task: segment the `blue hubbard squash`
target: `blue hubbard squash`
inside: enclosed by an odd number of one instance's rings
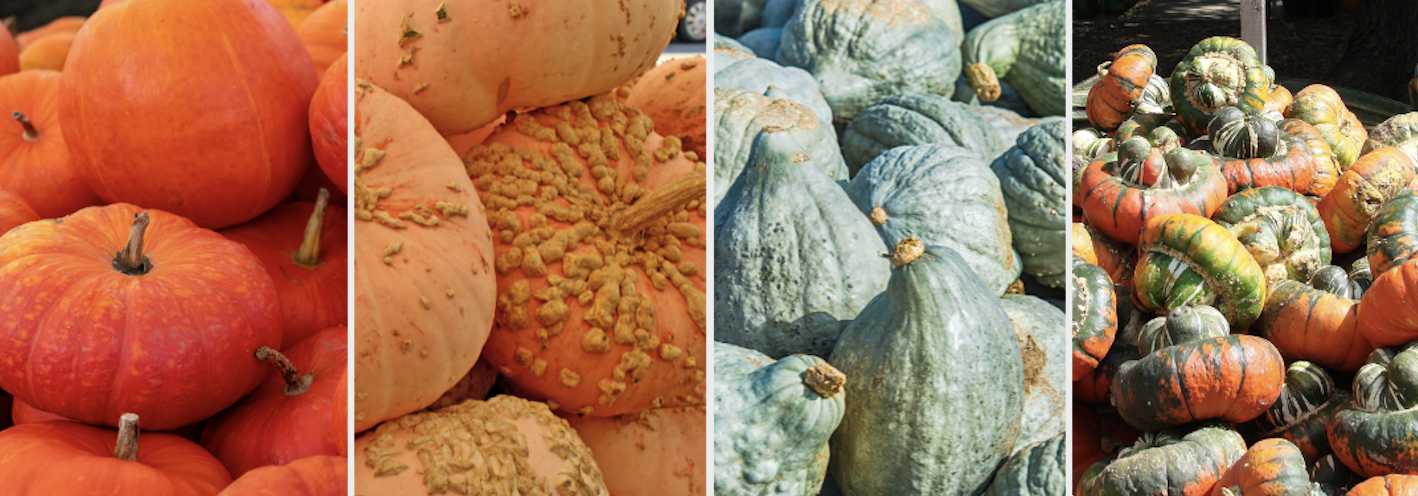
[[[775,59],[781,42],[782,32],[782,27],[761,27],[743,34],[736,40],[750,49],[756,54],[763,54],[763,58],[771,60]]]
[[[846,190],[861,213],[868,217],[887,246],[893,246],[911,236],[929,245],[946,247],[957,253],[996,295],[1003,294],[1006,288],[1019,277],[1021,267],[1010,245],[1011,236],[998,180],[978,156],[966,149],[948,145],[924,145],[896,148],[875,159],[858,173]]]
[[[908,92],[925,92],[949,97],[953,92],[955,80],[960,71],[960,56],[957,40],[946,23],[931,16],[926,5],[912,0],[804,0],[800,10],[785,26],[777,61],[785,65],[803,68],[817,78],[836,122],[847,123],[870,104],[887,96]]]
[[[996,473],[991,484],[984,494],[988,496],[1055,496],[1065,494],[1068,483],[1068,476],[1065,469],[1068,446],[1064,441],[1065,435],[1061,432],[1054,437],[1030,445],[1018,451],[1006,461]]]
[[[1158,495],[1163,494],[1191,496],[1210,495],[1215,485],[1229,468],[1246,453],[1246,446],[1241,436],[1226,425],[1204,424],[1192,430],[1173,429],[1144,433],[1132,447],[1122,449],[1116,457],[1098,462],[1086,472],[1079,482],[1075,494],[1082,496]]]
[[[845,408],[844,387],[847,377],[820,358],[807,355],[792,355],[776,362],[761,353],[724,343],[715,343],[715,463],[714,494],[721,496],[780,495],[813,496],[822,488],[829,457],[829,438],[840,422]]]
[[[1019,135],[1030,128],[1048,121],[1053,118],[1026,117],[1013,110],[992,105],[973,105],[968,108],[981,117],[995,129],[999,143],[1003,146],[1016,141]]]
[[[756,52],[731,37],[716,34],[713,37],[715,52],[714,57],[716,69],[722,69],[738,61],[745,60],[757,57]]]
[[[1012,237],[1012,246],[1019,252],[1023,265],[1023,271],[1033,276],[1043,285],[1056,288],[1063,286],[1067,262],[1066,251],[1066,232],[1069,227],[1070,209],[1067,200],[1068,173],[1063,160],[1069,155],[1065,150],[1065,124],[1059,119],[1039,125],[1021,134],[1014,145],[993,161],[990,168],[998,178],[1008,214],[1008,222]]]
[[[1018,92],[1031,109],[1041,115],[1064,115],[1068,96],[1068,87],[1065,77],[1067,54],[1065,48],[1066,32],[1065,1],[1053,1],[1042,3],[996,18],[977,27],[969,33],[961,47],[964,59],[964,73],[969,84],[984,102],[993,102],[1000,94],[999,81],[1005,81]]]
[[[889,263],[879,256],[888,250],[867,219],[856,210],[844,190],[824,174],[801,144],[786,130],[770,127],[757,135],[745,170],[714,210],[715,245],[714,300],[716,339],[780,357],[798,353],[825,356],[830,353],[843,327],[883,288],[889,276]]]
[[[770,60],[754,57],[752,53],[729,47],[716,47],[715,53],[713,81],[715,89],[724,88],[737,88],[749,90],[763,95],[771,86],[784,92],[785,97],[808,107],[829,129],[833,121],[832,111],[822,92],[812,74],[795,67],[784,67]]]
[[[1009,455],[1019,432],[1024,397],[1022,359],[1011,323],[992,290],[983,284],[966,263],[949,248],[927,247],[915,239],[904,239],[893,248],[890,285],[863,310],[843,334],[829,362],[853,380],[847,382],[847,411],[832,440],[831,475],[846,494],[925,494],[951,496],[978,494],[985,490],[995,468]]]
[[[784,92],[776,88],[770,88],[766,95],[736,88],[719,88],[714,91],[714,190],[712,206],[716,205],[739,176],[748,160],[753,141],[764,128],[772,126],[782,128],[807,155],[814,158],[812,164],[818,166],[829,180],[846,182],[848,175],[847,167],[843,162],[833,129],[820,121],[806,106],[785,98]]]
[[[1021,421],[1020,434],[1011,452],[1019,452],[1029,446],[1063,434],[1066,428],[1065,409],[1065,394],[1071,385],[1067,379],[1066,342],[1058,331],[1064,327],[1065,317],[1063,310],[1044,300],[1034,296],[1006,294],[1000,298],[1000,303],[1014,326],[1024,365],[1024,411]]]
[[[906,93],[887,97],[874,103],[853,118],[842,134],[842,152],[850,171],[854,174],[865,165],[886,151],[899,146],[933,144],[951,144],[971,150],[984,159],[991,159],[1003,151],[1005,144],[998,139],[993,126],[977,113],[970,111],[971,107],[936,95],[921,93]]]

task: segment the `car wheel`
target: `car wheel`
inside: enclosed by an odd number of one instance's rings
[[[685,12],[685,17],[680,20],[679,27],[677,35],[680,40],[690,42],[702,42],[706,39],[707,19],[707,10],[704,0],[697,0],[687,4]]]

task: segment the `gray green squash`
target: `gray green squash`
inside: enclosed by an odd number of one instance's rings
[[[799,149],[814,159],[811,163],[819,167],[829,180],[846,182],[848,176],[847,167],[843,162],[833,129],[823,123],[805,106],[789,99],[777,88],[770,88],[766,95],[738,88],[719,88],[714,91],[714,191],[711,206],[716,205],[740,174],[748,160],[754,139],[763,128],[773,126],[783,129]]]
[[[916,240],[905,240],[893,249],[893,267],[889,287],[869,304],[844,332],[829,362],[853,380],[847,383],[848,406],[841,425],[832,438],[831,474],[847,496],[915,494],[954,496],[981,494],[998,464],[1009,455],[1019,431],[1024,396],[1022,360],[1011,322],[993,292],[980,281],[964,260],[946,247],[926,247]]]
[[[1033,296],[1008,294],[1000,297],[1000,303],[1014,326],[1024,365],[1024,411],[1021,421],[1020,434],[1012,450],[1017,452],[1028,446],[1063,434],[1066,428],[1065,409],[1065,396],[1071,385],[1067,376],[1067,344],[1064,337],[1059,331],[1064,328],[1065,316],[1063,310],[1044,300]]]
[[[958,253],[996,295],[1003,294],[1006,288],[1019,277],[1021,268],[1011,247],[1011,236],[998,179],[977,155],[966,149],[949,145],[921,145],[895,148],[878,157],[857,173],[847,188],[847,193],[860,211],[875,225],[887,247],[914,236],[928,245],[946,247]]]
[[[844,375],[820,358],[807,355],[793,355],[775,362],[760,353],[717,341],[714,345],[715,430],[714,435],[714,494],[722,496],[760,496],[774,495],[813,496],[821,489],[826,473],[829,450],[828,440],[840,422],[845,408]]]
[[[1039,125],[1021,134],[1015,144],[992,162],[991,169],[998,178],[1007,210],[1013,246],[1019,253],[1023,264],[1023,272],[1032,275],[1043,285],[1056,288],[1063,286],[1068,261],[1066,255],[1066,231],[1069,227],[1068,216],[1071,212],[1067,199],[1068,172],[1064,162],[1068,155],[1065,149],[1065,125],[1061,118]]]
[[[969,106],[935,95],[923,93],[906,93],[887,97],[874,103],[853,118],[842,134],[842,152],[849,169],[853,174],[881,154],[898,146],[933,144],[951,144],[971,150],[987,161],[999,154],[1006,147],[998,138],[992,126],[978,114],[971,111]]]
[[[880,256],[887,249],[866,218],[857,211],[843,189],[825,175],[790,132],[771,127],[757,135],[745,170],[715,209],[714,286],[715,335],[718,340],[757,350],[775,358],[799,353],[826,356],[832,349],[841,331],[873,297],[885,288],[890,264]]]
[[[996,473],[991,484],[985,493],[988,496],[1059,496],[1067,493],[1068,479],[1066,464],[1068,445],[1065,441],[1065,435],[1061,432],[1057,436],[1028,446],[1018,451],[1005,462]]]
[[[832,111],[816,81],[810,73],[798,68],[781,66],[771,60],[754,57],[736,49],[716,47],[713,80],[715,89],[724,88],[740,88],[764,95],[770,87],[781,90],[786,98],[807,106],[823,122],[826,127],[830,128],[832,123]]]
[[[836,122],[847,123],[870,104],[887,96],[908,92],[922,92],[945,96],[951,95],[961,66],[958,44],[946,23],[931,16],[925,4],[909,0],[804,0],[800,11],[785,26],[777,60],[782,64],[805,69],[817,79]]]
[[[1005,81],[1017,91],[1035,112],[1041,115],[1064,115],[1068,96],[1068,87],[1065,77],[1067,58],[1065,47],[1066,35],[1065,1],[1053,1],[1042,3],[996,18],[977,27],[967,35],[961,47],[966,78],[983,101],[992,101],[999,96],[999,81]]]
[[[992,105],[971,105],[970,110],[980,116],[995,129],[1000,145],[1005,146],[1016,141],[1019,135],[1030,128],[1047,121],[1050,118],[1025,117],[1012,110]]]
[[[738,42],[751,49],[757,54],[762,54],[763,58],[771,60],[775,59],[778,52],[781,39],[782,31],[782,27],[761,27],[745,33],[737,39]]]

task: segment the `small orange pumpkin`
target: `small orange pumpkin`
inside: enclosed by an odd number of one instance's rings
[[[20,54],[20,65],[22,71],[37,70],[43,70],[62,71],[64,64],[75,38],[75,33],[57,32],[45,36],[36,40],[25,48]]]
[[[336,0],[324,4],[309,15],[299,27],[297,33],[310,56],[317,75],[323,80],[326,70],[338,59],[346,54],[348,35],[348,0]]]
[[[0,188],[0,235],[20,225],[37,220],[41,218],[23,199],[3,188]]]
[[[90,189],[71,162],[70,152],[65,140],[58,113],[61,74],[53,71],[25,71],[0,78],[0,185],[23,198],[43,218],[62,217],[85,207],[100,204],[100,199]]]
[[[347,459],[342,456],[311,456],[283,465],[272,465],[251,470],[234,481],[217,496],[345,496],[347,492]]]
[[[31,44],[42,38],[55,33],[61,33],[76,34],[88,19],[82,16],[66,16],[57,18],[43,26],[15,35],[14,40],[18,49],[22,52]]]

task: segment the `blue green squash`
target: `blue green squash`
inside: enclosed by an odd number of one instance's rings
[[[1056,288],[1063,286],[1068,261],[1066,255],[1066,232],[1069,228],[1067,190],[1068,173],[1065,166],[1065,126],[1063,120],[1054,120],[1034,127],[1019,136],[1015,144],[992,162],[991,169],[999,180],[1007,211],[1013,246],[1020,254],[1024,272],[1033,276],[1043,285]]]
[[[848,167],[853,174],[881,154],[898,146],[933,144],[952,144],[975,151],[982,159],[992,159],[1005,148],[990,123],[967,106],[936,95],[922,93],[904,93],[879,100],[853,118],[842,134],[842,151]]]
[[[1018,451],[1007,460],[996,473],[991,484],[984,494],[988,496],[1058,496],[1066,493],[1068,475],[1065,469],[1068,446],[1064,441],[1065,436],[1062,432],[1052,438],[1032,444]]]
[[[748,160],[753,141],[761,130],[770,126],[782,128],[804,152],[814,159],[811,163],[819,167],[829,180],[845,182],[848,176],[847,168],[841,157],[834,131],[818,119],[808,107],[789,99],[779,88],[771,88],[764,94],[737,88],[719,88],[714,91],[714,189],[711,206],[716,205],[740,174]]]
[[[1069,91],[1065,75],[1067,63],[1065,1],[1052,1],[1031,6],[991,20],[971,31],[961,45],[965,75],[969,84],[985,103],[993,101],[1000,95],[999,81],[1005,81],[1018,92],[1031,109],[1041,115],[1064,115]]]

